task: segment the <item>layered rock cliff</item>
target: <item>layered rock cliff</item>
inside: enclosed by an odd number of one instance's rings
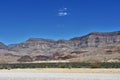
[[[8,46],[7,46],[2,43],[0,43],[0,54],[2,54],[3,58],[1,58],[1,60],[7,61],[7,60],[3,60],[7,58],[8,56],[10,60],[12,58],[13,62],[20,62],[20,61],[24,62],[25,61],[26,63],[28,59],[28,62],[40,61],[45,60],[59,60],[76,61],[110,61],[108,60],[119,61],[120,59],[120,31],[115,31],[117,32],[94,32],[90,33],[87,35],[80,37],[76,37],[69,40],[60,40],[56,41],[48,39],[36,38],[31,38],[27,40],[26,41],[21,43]],[[13,61],[13,55],[15,59]],[[27,55],[27,59],[26,57]]]

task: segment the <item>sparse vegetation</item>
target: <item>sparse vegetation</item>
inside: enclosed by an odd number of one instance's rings
[[[91,68],[101,68],[102,67],[101,64],[97,63],[90,63]]]
[[[11,64],[0,64],[0,69],[7,69],[22,68],[120,68],[120,63],[84,63],[73,62],[69,63],[25,63]]]

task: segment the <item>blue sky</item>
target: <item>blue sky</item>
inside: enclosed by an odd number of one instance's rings
[[[58,39],[69,39],[73,37],[76,37],[84,35],[89,33],[90,32],[107,32],[116,31],[120,30],[120,0],[0,0],[0,41],[5,43],[6,44],[18,43],[26,40],[29,38],[45,38],[57,40]]]

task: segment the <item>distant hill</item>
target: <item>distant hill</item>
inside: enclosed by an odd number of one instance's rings
[[[0,42],[0,63],[4,63],[19,62],[32,62],[49,61],[58,61],[63,60],[69,62],[67,61],[74,62],[120,62],[120,31],[115,31],[117,32],[93,32],[88,34],[84,36],[79,37],[75,37],[69,40],[60,40],[56,41],[48,39],[36,38],[31,38],[25,41],[18,44],[14,44],[7,46]]]

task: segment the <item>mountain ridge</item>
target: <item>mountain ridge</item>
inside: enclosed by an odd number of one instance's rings
[[[0,43],[2,43],[6,46],[17,44],[21,43],[22,42],[29,41],[35,39],[42,40],[46,40],[55,41],[64,40],[68,41],[69,40],[76,38],[80,38],[81,37],[82,38],[82,37],[95,34],[115,34],[113,33],[118,34],[120,34],[120,31],[114,31],[112,32],[92,32],[85,35],[81,35],[83,36],[77,37],[73,37],[69,39],[66,39],[68,40],[64,39],[60,39],[56,40],[48,38],[38,38],[32,37],[27,39],[27,40],[19,42],[20,43],[14,43],[6,45],[5,43],[1,42]]]
[[[30,38],[27,40],[23,42],[17,44],[13,44],[8,46],[4,45],[6,44],[0,43],[0,54],[1,56],[0,63],[5,62],[32,62],[37,61],[37,62],[45,60],[58,60],[75,61],[85,62],[92,61],[90,62],[97,61],[99,62],[104,61],[111,61],[109,60],[116,61],[120,61],[120,31],[116,31],[114,32],[93,32],[83,36],[79,37],[75,37],[68,40],[63,40],[65,39],[55,41],[55,40],[39,38]],[[14,59],[13,57],[14,55]],[[8,60],[9,59],[11,60]]]

